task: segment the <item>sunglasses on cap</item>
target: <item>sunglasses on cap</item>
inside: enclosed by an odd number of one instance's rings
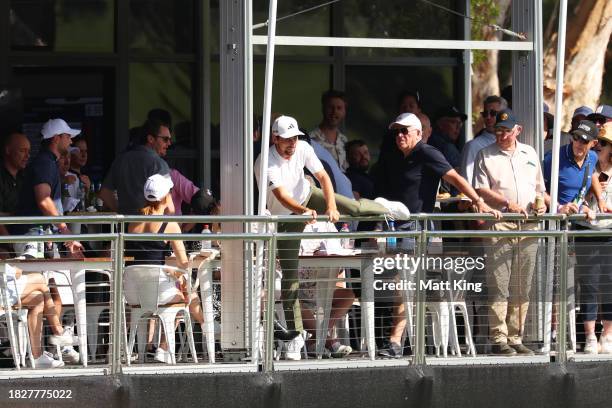
[[[586,140],[581,137],[577,135],[572,135],[572,139],[577,142],[580,142],[585,145],[589,143],[589,140]]]
[[[498,113],[498,111],[492,109],[490,110],[486,110],[482,112],[481,111],[481,116],[484,117],[496,117]]]

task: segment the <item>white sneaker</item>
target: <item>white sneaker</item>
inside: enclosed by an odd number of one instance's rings
[[[601,333],[600,340],[600,353],[605,354],[612,354],[612,337],[602,334]]]
[[[68,364],[72,364],[73,365],[79,364],[80,358],[80,354],[71,346],[67,346],[63,348],[62,347],[61,353],[62,351],[62,360]]]
[[[48,340],[49,344],[57,346],[73,346],[75,342],[75,337],[71,327],[66,327],[61,335],[51,335]]]
[[[154,359],[155,361],[167,364],[172,364],[172,354],[168,351],[162,349],[162,348],[158,347],[155,352],[155,356]]]
[[[584,352],[584,353],[589,354],[598,354],[598,346],[597,337],[593,334],[587,337],[585,341]]]
[[[50,368],[59,368],[64,366],[64,362],[60,361],[54,359],[51,353],[44,351],[39,358],[34,359],[35,368],[39,368],[43,369]]]
[[[410,217],[410,212],[406,206],[402,203],[398,201],[390,201],[382,197],[377,197],[374,201],[386,208],[388,211],[388,215],[395,220],[408,220]]]
[[[301,359],[301,351],[305,343],[304,339],[306,331],[302,334],[297,336],[293,339],[285,343],[286,350],[285,355],[285,360],[290,360],[297,361]]]
[[[331,357],[334,358],[343,358],[349,355],[353,350],[351,346],[341,344],[340,342],[334,342],[331,347]]]

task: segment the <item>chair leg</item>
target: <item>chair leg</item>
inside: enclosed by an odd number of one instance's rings
[[[190,313],[189,315],[189,310],[186,309],[184,312],[185,314],[185,319],[187,339],[192,355],[194,364],[197,364],[198,362],[193,332],[193,328]]]
[[[459,304],[458,305],[464,318],[465,324],[465,331],[466,343],[468,347],[468,353],[472,355],[472,357],[476,357],[476,351],[474,341],[472,336],[471,327],[467,306],[464,302]]]
[[[451,339],[452,347],[451,345],[452,354],[461,357],[461,351],[458,333],[456,317],[456,304],[452,302],[450,304],[449,302],[450,322],[451,326],[450,331]]]
[[[176,316],[176,313],[161,312],[159,316],[161,321],[161,325],[165,335],[168,346],[168,350],[171,356],[171,360],[170,364],[176,365],[175,331],[174,328]]]

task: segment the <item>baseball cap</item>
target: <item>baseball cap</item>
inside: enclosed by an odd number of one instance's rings
[[[204,215],[209,215],[214,207],[217,205],[217,202],[211,191],[207,189],[199,189],[192,197],[190,203],[192,210],[193,214]]]
[[[448,106],[442,108],[438,110],[435,117],[439,119],[443,117],[455,117],[459,118],[463,121],[467,120],[467,115],[461,112],[454,106]]]
[[[599,129],[598,140],[603,140],[611,144],[612,144],[612,122],[607,122]]]
[[[612,118],[612,106],[608,105],[599,105],[593,114],[588,115],[587,119],[593,121],[605,121],[609,118]]]
[[[72,138],[76,136],[81,133],[81,129],[74,129],[70,128],[66,122],[62,119],[57,118],[48,120],[42,127],[41,132],[43,139],[50,139],[56,135],[65,134],[69,134]]]
[[[510,129],[519,123],[511,109],[504,109],[497,113],[495,127],[504,127]]]
[[[580,137],[585,141],[593,140],[597,138],[599,133],[597,126],[592,122],[588,120],[583,120],[579,122],[579,123],[576,129],[570,132],[572,135],[576,135]]]
[[[164,176],[159,174],[154,175],[149,177],[145,183],[144,188],[144,195],[146,200],[152,202],[159,201],[167,195],[172,187],[173,187],[173,183],[169,175]]]
[[[572,116],[572,118],[574,118],[579,115],[584,115],[585,117],[593,113],[593,111],[590,107],[586,106],[581,106],[576,109],[575,110]]]
[[[283,138],[291,138],[300,135],[304,135],[299,129],[297,121],[293,117],[285,116],[284,115],[277,118],[274,122],[272,126],[272,133],[277,135]]]
[[[422,131],[422,125],[420,121],[417,116],[411,113],[402,113],[396,118],[394,122],[390,123],[388,128],[391,129],[393,125],[399,125],[404,126],[408,128],[415,128]]]

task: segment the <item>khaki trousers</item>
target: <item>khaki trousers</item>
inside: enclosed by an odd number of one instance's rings
[[[300,240],[279,240],[277,244],[277,254],[283,273],[281,284],[281,295],[288,329],[302,331],[303,329],[300,304],[298,296],[299,290],[299,281],[298,277]],[[373,201],[364,199],[355,200],[336,194],[335,198],[338,211],[343,215],[357,216],[380,215],[387,213],[388,209]],[[314,210],[319,214],[324,214],[327,206],[322,190],[312,185],[310,194],[303,205]],[[303,232],[305,224],[297,222],[291,223],[278,223],[278,232]]]
[[[486,251],[487,257],[487,285],[489,296],[489,328],[492,341],[497,344],[522,344],[522,335],[529,305],[529,298],[537,254],[537,238],[492,238],[485,241],[487,245]],[[518,229],[515,223],[497,223],[490,229],[498,231],[509,231]],[[530,230],[537,229],[537,224],[522,224],[521,230]]]

